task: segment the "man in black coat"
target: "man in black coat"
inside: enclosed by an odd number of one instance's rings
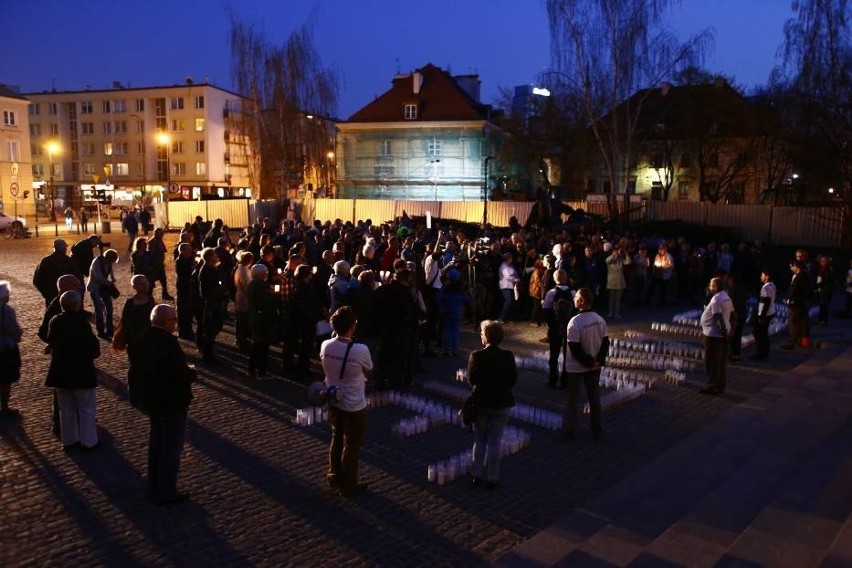
[[[378,331],[380,336],[379,371],[377,386],[380,390],[385,388],[394,389],[407,388],[412,382],[408,362],[411,355],[412,337],[417,325],[417,307],[410,291],[412,273],[406,268],[395,273],[391,282],[379,288],[375,295],[375,313],[379,316]]]
[[[147,493],[159,506],[187,502],[188,496],[177,491],[177,480],[186,430],[188,408],[192,399],[191,384],[196,378],[195,370],[186,363],[185,356],[174,334],[177,326],[176,310],[167,304],[159,304],[151,311],[151,327],[141,333],[137,339],[130,363],[141,379],[136,386],[142,391],[133,395],[141,401],[140,409],[148,415],[150,422]]]
[[[54,252],[41,259],[36,268],[33,277],[33,284],[45,300],[45,307],[49,306],[52,300],[58,296],[57,289],[57,282],[60,277],[66,274],[76,275],[82,283],[82,276],[75,262],[67,254],[67,243],[61,239],[56,239],[53,244]]]
[[[795,260],[790,263],[790,268],[793,274],[792,280],[787,292],[785,303],[788,307],[788,323],[789,341],[781,345],[781,349],[790,350],[802,346],[802,339],[809,336],[809,309],[812,290],[811,284],[806,272],[806,266],[803,261]]]

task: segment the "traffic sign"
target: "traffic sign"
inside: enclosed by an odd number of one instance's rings
[[[169,187],[169,193],[175,194],[179,192],[180,188],[178,184],[174,183],[172,183]]]
[[[10,185],[9,190],[10,194],[13,198],[17,198],[19,191],[19,184],[13,181]]]

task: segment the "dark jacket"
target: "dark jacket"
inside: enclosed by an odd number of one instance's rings
[[[514,357],[511,352],[495,346],[490,346],[470,354],[467,371],[468,383],[474,387],[474,399],[480,407],[492,409],[500,409],[514,406],[515,402],[512,390],[517,381],[517,370]]]
[[[33,277],[33,284],[41,294],[48,302],[58,296],[57,281],[60,277],[66,274],[74,274],[82,283],[82,277],[77,265],[72,258],[63,253],[55,252],[41,259],[36,268]]]
[[[154,416],[174,414],[187,409],[192,399],[191,384],[196,378],[196,372],[187,365],[184,354],[179,345],[177,338],[164,329],[152,326],[138,336],[135,349],[130,355],[130,362],[138,378],[137,382],[141,392],[133,396],[139,400],[142,411]]]
[[[248,318],[253,340],[265,343],[273,343],[277,335],[278,324],[277,311],[274,299],[266,282],[259,280],[252,280],[247,287],[246,293],[248,298],[249,307]]]
[[[63,312],[53,318],[48,325],[47,341],[51,348],[51,360],[45,385],[49,387],[72,389],[88,389],[95,388],[97,384],[96,368],[93,361],[100,356],[100,343],[92,331],[91,326],[83,312]]]

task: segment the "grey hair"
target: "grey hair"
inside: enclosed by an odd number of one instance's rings
[[[158,327],[162,328],[170,317],[174,317],[176,313],[175,308],[174,308],[168,304],[158,304],[151,310],[150,319],[152,326]]]
[[[63,312],[76,312],[80,310],[82,305],[82,299],[80,293],[74,289],[63,293],[60,297],[60,305]]]
[[[344,260],[341,260],[334,263],[333,268],[335,274],[339,276],[349,276],[350,272],[350,266],[348,262]]]
[[[265,279],[268,273],[268,268],[263,264],[254,264],[250,269],[250,273],[252,280],[256,280]]]
[[[4,281],[0,281],[0,301],[8,301],[11,291],[11,286],[8,281],[2,280]]]

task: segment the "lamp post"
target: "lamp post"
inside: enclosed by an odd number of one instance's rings
[[[58,236],[58,224],[54,210],[55,204],[54,183],[53,160],[54,154],[59,154],[61,150],[60,146],[57,142],[52,140],[47,143],[45,147],[48,153],[50,170],[49,175],[49,191],[47,195],[49,204],[49,206],[47,210],[54,222],[55,236]]]
[[[164,147],[166,158],[166,185],[163,193],[164,213],[164,230],[168,231],[169,225],[169,213],[168,209],[169,195],[171,188],[170,151],[170,146],[171,140],[169,135],[163,131],[157,134],[156,140],[158,144]]]

